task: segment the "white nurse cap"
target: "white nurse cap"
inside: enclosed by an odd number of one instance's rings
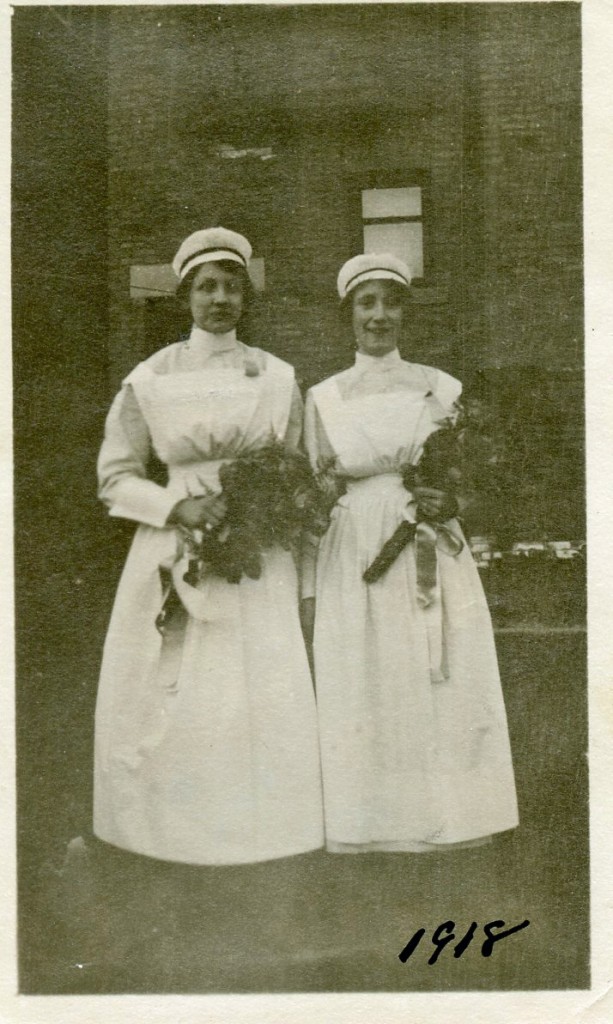
[[[390,253],[367,253],[352,258],[343,265],[339,273],[337,281],[338,294],[342,300],[358,285],[368,280],[387,279],[394,280],[408,288],[411,280],[411,275],[406,263]]]
[[[252,255],[252,247],[245,237],[237,233],[222,227],[216,227],[197,231],[186,238],[182,243],[172,263],[173,270],[181,281],[192,268],[204,263],[223,260],[233,261],[246,268]]]

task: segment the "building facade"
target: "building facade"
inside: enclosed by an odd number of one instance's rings
[[[523,460],[518,490],[521,507],[538,505],[537,515],[523,517],[522,530],[568,535],[582,531],[583,477],[583,338],[580,5],[564,3],[118,6],[18,9],[15,18],[14,302],[16,384],[23,389],[24,443],[38,453],[37,422],[52,460],[68,468],[63,485],[80,495],[84,475],[90,477],[105,410],[120,381],[136,362],[178,337],[188,324],[174,301],[167,267],[182,238],[197,227],[220,223],[245,233],[253,243],[259,284],[265,284],[245,338],[291,361],[304,388],[348,364],[353,352],[338,323],[335,279],[340,263],[366,246],[404,244],[415,275],[414,314],[402,344],[403,356],[445,368],[471,386],[477,377],[501,412]],[[33,477],[61,504],[66,500],[34,459]]]
[[[131,266],[167,264],[181,238],[198,226],[223,222],[247,234],[265,265],[266,307],[271,343],[297,365],[300,376],[310,383],[329,370],[338,344],[334,283],[338,265],[365,245],[363,194],[370,190],[420,189],[423,265],[409,259],[418,278],[415,321],[406,354],[444,364],[460,373],[467,368],[535,365],[555,371],[582,366],[582,316],[579,5],[356,4],[295,7],[212,6],[112,9],[109,16],[109,271],[111,310],[109,353],[119,375],[160,339],[147,337],[152,318],[146,295],[128,291]],[[371,229],[370,247],[389,240]]]

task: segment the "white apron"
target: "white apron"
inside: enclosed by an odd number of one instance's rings
[[[310,393],[337,461],[337,471],[348,478],[347,491],[334,509],[331,527],[320,544],[316,582],[316,620],[314,645],[327,844],[331,851],[388,850],[423,851],[474,843],[517,824],[517,805],[507,726],[490,617],[479,576],[467,545],[458,556],[438,550],[437,580],[432,603],[426,608],[418,600],[414,543],[409,544],[379,581],[367,585],[361,577],[404,518],[414,522],[415,507],[397,472],[403,462],[415,462],[440,413],[440,404],[424,390],[393,391],[343,399],[333,377]],[[459,524],[451,523],[453,531],[461,537]],[[307,437],[312,456],[314,442]]]
[[[323,842],[321,786],[313,688],[299,624],[296,571],[292,554],[279,549],[265,553],[262,578],[234,585],[210,576],[199,590],[183,586],[180,593],[189,613],[179,654],[169,675],[163,640],[154,623],[163,601],[159,567],[172,568],[179,548],[175,530],[142,525],[137,530],[119,586],[105,646],[96,713],[94,809],[94,831],[101,839],[143,855],[198,864],[230,864],[275,858],[319,848]],[[167,464],[173,501],[219,488],[218,471],[224,460],[284,436],[293,385],[292,369],[269,355],[265,372],[252,378],[229,366],[158,375],[142,364],[129,378],[157,454]],[[174,565],[179,587],[185,565]]]

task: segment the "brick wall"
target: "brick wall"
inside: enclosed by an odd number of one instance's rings
[[[307,378],[314,305],[330,314],[336,303],[334,284],[339,265],[360,248],[359,189],[369,173],[411,168],[424,169],[429,175],[426,251],[429,278],[455,296],[460,286],[456,271],[461,262],[462,60],[460,21],[433,10],[388,8],[385,13],[361,5],[357,8],[265,9],[218,8],[172,9],[122,8],[111,11],[109,161],[109,249],[111,265],[111,358],[114,383],[149,346],[143,336],[144,314],[128,297],[129,264],[168,261],[181,238],[197,226],[220,221],[245,232],[267,263],[267,278],[281,318],[298,302],[303,309],[303,345],[296,347],[300,374]],[[449,358],[455,335],[456,310],[451,302],[436,310],[420,309],[418,347],[423,350],[435,332],[437,348]],[[270,163],[221,161],[213,155],[214,144],[272,145],[278,158]],[[328,338],[325,365],[332,364],[335,338]],[[282,321],[272,331],[283,334]]]
[[[506,5],[486,13],[479,26],[479,97],[483,124],[482,151],[483,242],[486,264],[480,287],[480,300],[487,329],[488,361],[499,365],[536,363],[554,368],[582,365],[581,95],[580,88],[579,5],[564,4]]]
[[[447,301],[435,309],[421,308],[413,344],[460,371],[482,365],[540,364],[578,367],[581,362],[580,98],[578,6],[565,4],[450,5],[324,8],[117,8],[111,10],[109,129],[109,235],[111,314],[111,356],[113,384],[146,349],[143,310],[127,297],[129,264],[168,261],[180,239],[197,225],[221,221],[246,232],[269,264],[269,282],[284,314],[283,295],[301,279],[306,349],[313,303],[332,309],[336,268],[359,244],[357,213],[347,194],[368,172],[417,167],[429,173],[426,228],[427,272],[431,282],[446,289]],[[222,161],[212,151],[217,143],[273,146],[278,158],[270,164]]]
[[[351,342],[341,336],[336,315],[335,276],[341,263],[360,248],[359,191],[372,175],[415,170],[424,174],[426,285],[402,345],[404,356],[435,364],[469,381],[480,370],[489,371],[492,399],[516,426],[535,419],[543,394],[556,405],[557,415],[548,418],[534,462],[547,462],[544,490],[551,496],[541,518],[554,517],[560,493],[573,481],[568,507],[581,508],[583,419],[581,398],[582,328],[580,29],[578,4],[562,3],[246,7],[110,8],[109,167],[110,392],[136,361],[177,336],[180,321],[170,302],[138,303],[129,298],[129,265],[168,262],[181,239],[196,227],[218,222],[246,233],[266,263],[267,291],[245,337],[293,362],[305,387],[350,362]],[[274,160],[222,160],[215,152],[220,143],[243,147],[272,146]],[[502,392],[513,391],[512,414]]]

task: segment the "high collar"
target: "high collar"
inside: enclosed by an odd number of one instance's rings
[[[391,351],[381,356],[374,356],[358,351],[355,357],[355,368],[361,371],[372,370],[383,371],[395,367],[402,362],[399,350],[396,348]]]
[[[187,343],[187,347],[191,350],[200,352],[203,354],[213,355],[222,352],[229,351],[236,348],[238,344],[235,330],[221,334],[215,334],[204,330],[193,324]]]

